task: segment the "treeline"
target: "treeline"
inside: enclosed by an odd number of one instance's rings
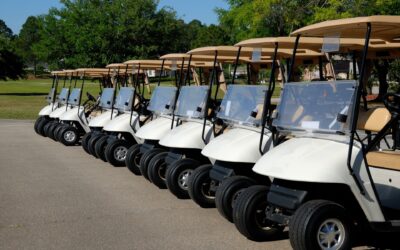
[[[233,44],[243,39],[256,37],[288,35],[293,30],[308,24],[330,19],[377,14],[389,14],[396,15],[400,14],[400,1],[396,0],[226,0],[230,6],[228,10],[216,9],[219,19],[219,24],[206,26],[197,20],[186,23],[177,17],[176,13],[173,9],[167,8],[157,9],[158,0],[59,0],[64,6],[59,9],[53,8],[45,15],[29,17],[23,26],[19,35],[14,35],[4,22],[0,20],[0,78],[15,78],[23,75],[22,67],[32,67],[36,73],[37,68],[45,67],[51,69],[86,67],[100,67],[113,62],[121,62],[128,59],[141,58],[157,58],[161,55],[172,52],[186,52],[192,48],[211,45]]]

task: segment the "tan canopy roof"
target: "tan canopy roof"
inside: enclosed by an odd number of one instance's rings
[[[372,28],[371,35],[371,39],[381,39],[390,41],[400,37],[400,16],[369,16],[367,17],[357,17],[326,21],[307,26],[297,30],[291,33],[292,36],[300,35],[304,36],[321,37],[328,35],[337,34],[341,37],[350,38],[364,38],[367,30],[367,23],[370,23]]]

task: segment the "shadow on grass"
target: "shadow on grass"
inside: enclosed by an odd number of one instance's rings
[[[44,96],[48,95],[48,93],[0,93],[0,96]]]

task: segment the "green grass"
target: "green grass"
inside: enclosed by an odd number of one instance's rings
[[[50,89],[52,81],[49,79],[39,79],[35,80],[0,81],[0,119],[36,119],[40,110],[47,104],[45,98]],[[99,83],[87,81],[85,83],[83,99],[86,100],[86,92],[88,92],[95,96],[99,95]],[[278,85],[273,97],[279,96],[280,90]],[[220,90],[218,93],[218,98],[222,99],[224,93]],[[150,95],[146,87],[145,92],[145,96],[150,99]],[[163,82],[162,85],[172,85],[172,82]],[[151,89],[154,89],[156,83],[151,83]],[[214,86],[213,91],[213,97],[217,87]],[[61,80],[59,87],[60,88],[63,82]],[[80,82],[78,79],[78,86],[80,86]]]

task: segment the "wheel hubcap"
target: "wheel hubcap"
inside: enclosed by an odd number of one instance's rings
[[[126,157],[127,152],[127,148],[123,146],[118,146],[114,151],[114,158],[119,161],[124,161]]]
[[[215,191],[214,193],[211,189],[212,184],[213,185],[211,180],[209,180],[207,181],[202,183],[201,188],[201,192],[205,198],[212,200],[216,199],[215,198]]]
[[[161,179],[165,181],[166,180],[165,176],[166,172],[166,165],[168,165],[164,162],[161,164],[160,165],[158,169],[158,174]],[[187,181],[186,179],[185,181]],[[187,187],[187,184],[186,185]]]
[[[342,222],[336,219],[327,219],[329,220],[324,221],[319,228],[317,237],[319,245],[322,249],[327,249],[332,250],[339,249],[343,244],[344,240],[345,230],[343,225]]]
[[[187,190],[188,190],[188,179],[191,174],[192,174],[193,170],[191,169],[186,169],[179,174],[178,179],[178,184],[182,189]]]
[[[76,136],[74,132],[72,131],[66,131],[64,134],[64,138],[67,142],[71,142],[75,140]]]

